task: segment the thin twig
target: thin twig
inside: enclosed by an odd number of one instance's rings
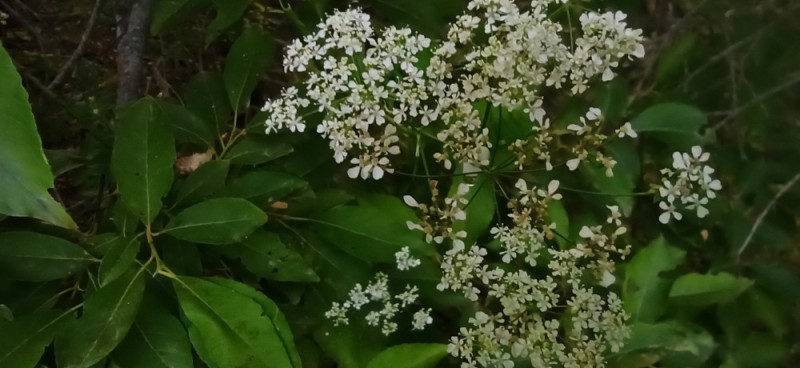
[[[715,131],[722,127],[731,121],[742,112],[754,105],[759,103],[767,98],[788,88],[800,82],[800,77],[789,79],[789,80],[755,97],[755,98],[741,106],[729,112],[727,117],[718,123],[714,125],[711,129]]]
[[[748,235],[743,242],[737,253],[737,257],[741,256],[751,241],[766,216],[773,208],[781,197],[800,180],[800,173],[797,173],[791,180],[785,183],[759,215],[756,220]]]
[[[87,41],[93,28],[103,1],[104,0],[96,0],[89,19],[77,47],[70,56],[66,63],[62,67],[52,81],[47,87],[49,89],[53,89],[62,82],[67,73],[74,65],[83,54],[85,47]]]

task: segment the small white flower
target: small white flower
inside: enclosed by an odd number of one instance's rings
[[[430,316],[431,310],[430,308],[424,309],[424,308],[414,313],[412,320],[412,328],[415,330],[423,330],[425,327],[433,322],[433,318]]]
[[[403,247],[401,250],[395,253],[396,263],[398,270],[405,271],[416,267],[422,264],[420,260],[411,256],[410,252],[408,247]]]

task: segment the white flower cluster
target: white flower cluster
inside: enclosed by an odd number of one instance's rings
[[[462,221],[466,219],[466,213],[461,207],[469,202],[466,196],[470,189],[470,185],[465,183],[459,185],[455,194],[453,197],[445,197],[441,204],[439,200],[438,182],[432,179],[429,184],[432,195],[432,204],[419,203],[412,197],[408,195],[403,197],[405,204],[418,210],[421,220],[419,224],[411,221],[407,222],[407,227],[411,230],[418,230],[424,232],[426,242],[433,244],[442,244],[445,239],[451,240],[455,246],[464,246],[463,238],[467,236],[466,231],[454,231],[453,224],[457,221]]]
[[[365,319],[368,325],[381,328],[383,334],[388,335],[398,330],[398,325],[395,321],[398,314],[417,302],[419,296],[417,286],[406,285],[404,291],[396,295],[392,295],[389,290],[388,277],[385,273],[377,273],[372,281],[365,287],[358,283],[350,290],[348,300],[342,303],[334,302],[329,310],[324,315],[333,321],[336,326],[349,323],[347,313],[352,310],[360,310],[367,305],[373,303],[381,307],[367,313]],[[407,246],[396,253],[397,267],[402,271],[417,267],[422,261],[411,256]],[[411,324],[413,330],[422,330],[433,321],[430,308],[422,308],[413,314]]]
[[[454,162],[478,168],[489,165],[490,150],[489,133],[476,108],[476,102],[484,101],[495,107],[526,112],[535,123],[530,138],[512,143],[511,148],[524,152],[523,146],[531,143],[536,158],[551,170],[551,131],[544,105],[543,90],[568,87],[572,93],[583,93],[593,78],[611,79],[621,59],[644,56],[641,31],[627,28],[624,13],[585,13],[580,16],[580,32],[564,29],[559,23],[548,18],[548,6],[563,0],[533,0],[524,12],[512,0],[473,0],[468,5],[468,12],[453,21],[445,40],[437,44],[407,28],[390,27],[375,31],[368,15],[357,9],[336,12],[319,25],[315,32],[291,44],[286,51],[284,66],[287,71],[307,73],[302,91],[287,87],[280,97],[265,104],[263,108],[270,117],[265,121],[267,134],[283,129],[302,132],[305,127],[303,110],[324,112],[324,117],[316,131],[328,140],[336,162],[348,161],[352,166],[348,171],[350,178],[378,179],[394,171],[390,157],[401,153],[400,134],[421,134],[421,128],[433,127],[443,149],[432,156],[450,170]],[[578,157],[570,169],[584,159],[592,145],[586,144],[573,151]],[[599,126],[593,134],[578,134],[579,140],[590,139],[598,142]],[[591,109],[587,116],[598,122],[600,113]],[[422,58],[423,51],[432,55],[427,63]]]
[[[621,215],[617,207],[609,206],[610,213],[604,226],[584,227],[579,232],[580,240],[571,249],[553,249],[548,243],[552,232],[556,230],[555,224],[544,225],[548,202],[560,199],[557,181],[550,182],[547,189],[529,188],[523,180],[515,185],[520,191],[519,196],[510,202],[512,226],[498,225],[490,231],[501,244],[501,260],[504,265],[490,267],[488,250],[475,245],[469,248],[455,245],[447,251],[442,262],[443,276],[438,288],[458,291],[474,302],[486,299],[484,310],[478,312],[469,320],[470,326],[461,328],[458,335],[452,338],[447,350],[462,361],[461,367],[514,367],[516,360],[527,360],[535,367],[604,367],[604,353],[618,351],[629,334],[620,298],[606,288],[615,282],[613,254],[625,258],[631,247],[618,248],[614,245],[626,231],[620,219]]]
[[[703,151],[700,146],[693,146],[690,153],[673,152],[673,158],[672,169],[666,167],[660,171],[664,177],[661,184],[658,188],[658,194],[660,198],[659,206],[663,211],[658,220],[666,225],[672,219],[681,220],[683,216],[678,209],[678,204],[689,210],[694,210],[699,218],[705,217],[709,212],[706,206],[710,199],[715,199],[717,191],[721,190],[722,186],[720,181],[711,175],[716,171],[706,164],[711,154]]]

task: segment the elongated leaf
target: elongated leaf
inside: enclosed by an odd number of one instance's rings
[[[256,275],[264,278],[279,281],[310,282],[316,282],[320,279],[313,270],[299,254],[282,242],[280,237],[276,234],[257,230],[233,250],[241,260],[245,267]]]
[[[698,305],[709,305],[717,303],[726,303],[731,301],[748,288],[753,285],[753,281],[742,277],[737,277],[728,273],[710,274],[705,275],[697,273],[691,273],[679,277],[673,284],[668,297],[674,302],[683,304]]]
[[[84,269],[92,262],[93,258],[80,247],[74,243],[55,237],[29,232],[9,232],[0,234],[0,275],[6,278],[27,281],[46,281],[60,279],[76,273]]]
[[[217,12],[217,15],[209,26],[206,31],[206,46],[215,40],[227,29],[240,20],[252,1],[253,0],[211,0]]]
[[[461,207],[467,214],[466,220],[462,222],[457,222],[454,226],[455,231],[465,230],[467,233],[466,243],[470,244],[476,241],[479,236],[486,232],[494,217],[496,202],[493,180],[489,176],[482,175],[471,184],[469,192],[465,196],[469,202]],[[463,180],[455,180],[449,194],[454,196],[460,183],[463,183]]]
[[[625,280],[623,286],[623,300],[626,311],[631,314],[631,321],[654,322],[661,316],[665,309],[671,282],[659,276],[662,272],[672,270],[684,260],[685,252],[677,248],[668,245],[664,238],[660,237],[636,254],[626,267]]]
[[[223,196],[243,198],[247,199],[260,206],[266,206],[278,200],[284,199],[288,196],[309,187],[308,183],[304,180],[293,175],[279,172],[255,171],[244,175],[234,180],[227,186],[223,192]]]
[[[119,233],[124,236],[131,236],[135,234],[138,229],[139,221],[136,217],[120,199],[115,204],[112,210],[112,220]]]
[[[242,295],[249,297],[261,306],[263,311],[264,315],[268,317],[273,324],[275,333],[281,341],[284,351],[283,351],[291,362],[292,366],[298,368],[303,367],[295,345],[294,338],[288,322],[276,303],[274,302],[265,295],[249,286],[233,280],[220,278],[214,278],[208,278],[207,280],[231,289]],[[275,355],[282,356],[282,352],[276,350]]]
[[[128,239],[120,237],[114,243],[109,250],[104,256],[99,269],[98,274],[99,282],[101,287],[105,286],[117,278],[121,276],[133,265],[140,248],[141,244],[138,238],[132,238]]]
[[[396,253],[402,248],[407,246],[422,254],[428,254],[431,250],[428,244],[423,241],[423,236],[421,232],[410,230],[407,225],[407,221],[419,221],[411,210],[399,199],[387,196],[373,196],[360,198],[358,206],[340,206],[327,211],[319,217],[319,222],[314,224],[315,231],[333,245],[356,257],[367,261],[394,262]]]
[[[120,368],[189,368],[194,367],[190,344],[187,333],[180,321],[170,313],[152,293],[146,293],[136,319],[127,336],[113,352],[113,360]]]
[[[337,367],[346,368],[362,368],[366,367],[370,360],[383,350],[385,341],[379,336],[373,335],[374,331],[374,327],[369,327],[362,321],[352,321],[349,325],[332,326],[332,323],[326,323],[318,329],[314,331],[314,338],[323,350],[329,356],[337,363]]]
[[[71,321],[61,333],[56,337],[55,349],[58,368],[89,367],[106,357],[126,336],[137,314],[144,291],[146,273],[143,269],[138,271],[131,269],[128,273],[90,295],[84,303],[83,313],[80,319]]]
[[[293,367],[290,359],[286,354],[285,346],[277,332],[275,325],[265,313],[264,308],[251,298],[231,288],[204,279],[188,277],[178,277],[172,281],[186,322],[191,342],[201,359],[211,368],[246,367],[259,368],[263,367],[286,368]]]
[[[276,47],[273,40],[266,35],[260,28],[251,27],[244,30],[231,48],[227,56],[223,75],[230,104],[235,108],[245,105],[267,67],[274,57]]]
[[[0,45],[0,82],[0,126],[0,178],[0,213],[8,216],[31,217],[66,228],[76,228],[75,224],[62,206],[51,197],[47,190],[54,187],[54,179],[44,154],[26,91],[22,86],[21,79],[5,49]]]
[[[158,106],[162,111],[173,130],[175,137],[178,142],[188,142],[201,144],[209,148],[214,148],[217,137],[216,126],[210,122],[201,119],[185,107],[172,103],[164,101],[158,101]]]
[[[166,118],[153,99],[145,98],[135,103],[122,112],[118,126],[111,161],[111,169],[116,179],[121,200],[144,224],[149,225],[160,211],[162,204],[162,197],[170,190],[173,179],[173,167],[176,155],[172,132]]]
[[[402,362],[403,367],[410,368],[434,368],[441,359],[447,356],[447,346],[443,344],[403,344],[390,347],[380,353],[369,362],[366,368],[392,368],[397,367],[398,363]]]
[[[196,13],[211,5],[207,0],[156,0],[153,5],[152,20],[150,26],[150,34],[157,35],[166,30],[172,28],[191,15]]]
[[[642,112],[631,121],[632,126],[635,131],[647,134],[651,134],[656,138],[673,146],[682,148],[689,147],[696,144],[701,144],[706,141],[699,133],[700,128],[707,124],[707,118],[703,112],[692,106],[676,103],[662,103],[648,108]]]
[[[52,310],[33,314],[11,321],[0,319],[0,363],[0,367],[15,367],[24,368],[37,366],[45,348],[49,345],[61,325],[66,321],[66,317],[71,313]]]
[[[251,233],[267,221],[267,215],[249,201],[237,198],[218,198],[202,202],[186,209],[176,215],[168,224],[164,232],[180,239],[192,242],[207,244],[230,244],[242,241]]]
[[[226,126],[232,113],[232,109],[227,96],[224,80],[220,74],[206,72],[198,74],[190,80],[186,90],[184,99],[186,107],[195,114],[199,118],[216,127],[217,135],[220,135],[227,130]]]
[[[224,158],[230,160],[232,163],[240,165],[257,165],[271,161],[285,156],[291,154],[293,150],[292,146],[268,137],[248,137],[238,142],[226,153]]]
[[[700,366],[709,359],[715,348],[715,342],[709,332],[699,327],[675,321],[660,323],[637,323],[632,326],[631,336],[617,356],[630,357],[638,355],[650,358],[651,365],[660,362],[666,367],[696,367]],[[629,365],[611,365],[618,367],[632,367]]]
[[[193,204],[205,199],[224,187],[230,164],[228,160],[213,160],[202,165],[188,176],[184,181],[177,185],[177,194],[175,204],[177,206],[181,204]]]

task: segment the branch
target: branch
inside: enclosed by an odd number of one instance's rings
[[[754,236],[757,230],[761,225],[766,216],[773,208],[776,204],[779,198],[780,198],[792,187],[800,180],[800,173],[797,173],[792,179],[782,186],[780,190],[776,194],[764,209],[759,215],[756,220],[748,235],[740,247],[737,253],[738,258],[745,250]]]
[[[127,5],[127,19],[123,18],[118,19],[118,31],[119,36],[117,48],[117,61],[119,76],[119,81],[117,91],[117,106],[126,105],[140,97],[143,93],[142,86],[144,71],[144,53],[149,30],[149,23],[152,4],[152,0],[119,0]]]
[[[78,60],[82,55],[85,49],[85,45],[94,26],[100,8],[104,0],[96,0],[95,4],[85,29],[82,35],[78,45],[69,58],[59,71],[56,76],[47,87],[49,89],[53,89],[62,82],[68,71]]]

